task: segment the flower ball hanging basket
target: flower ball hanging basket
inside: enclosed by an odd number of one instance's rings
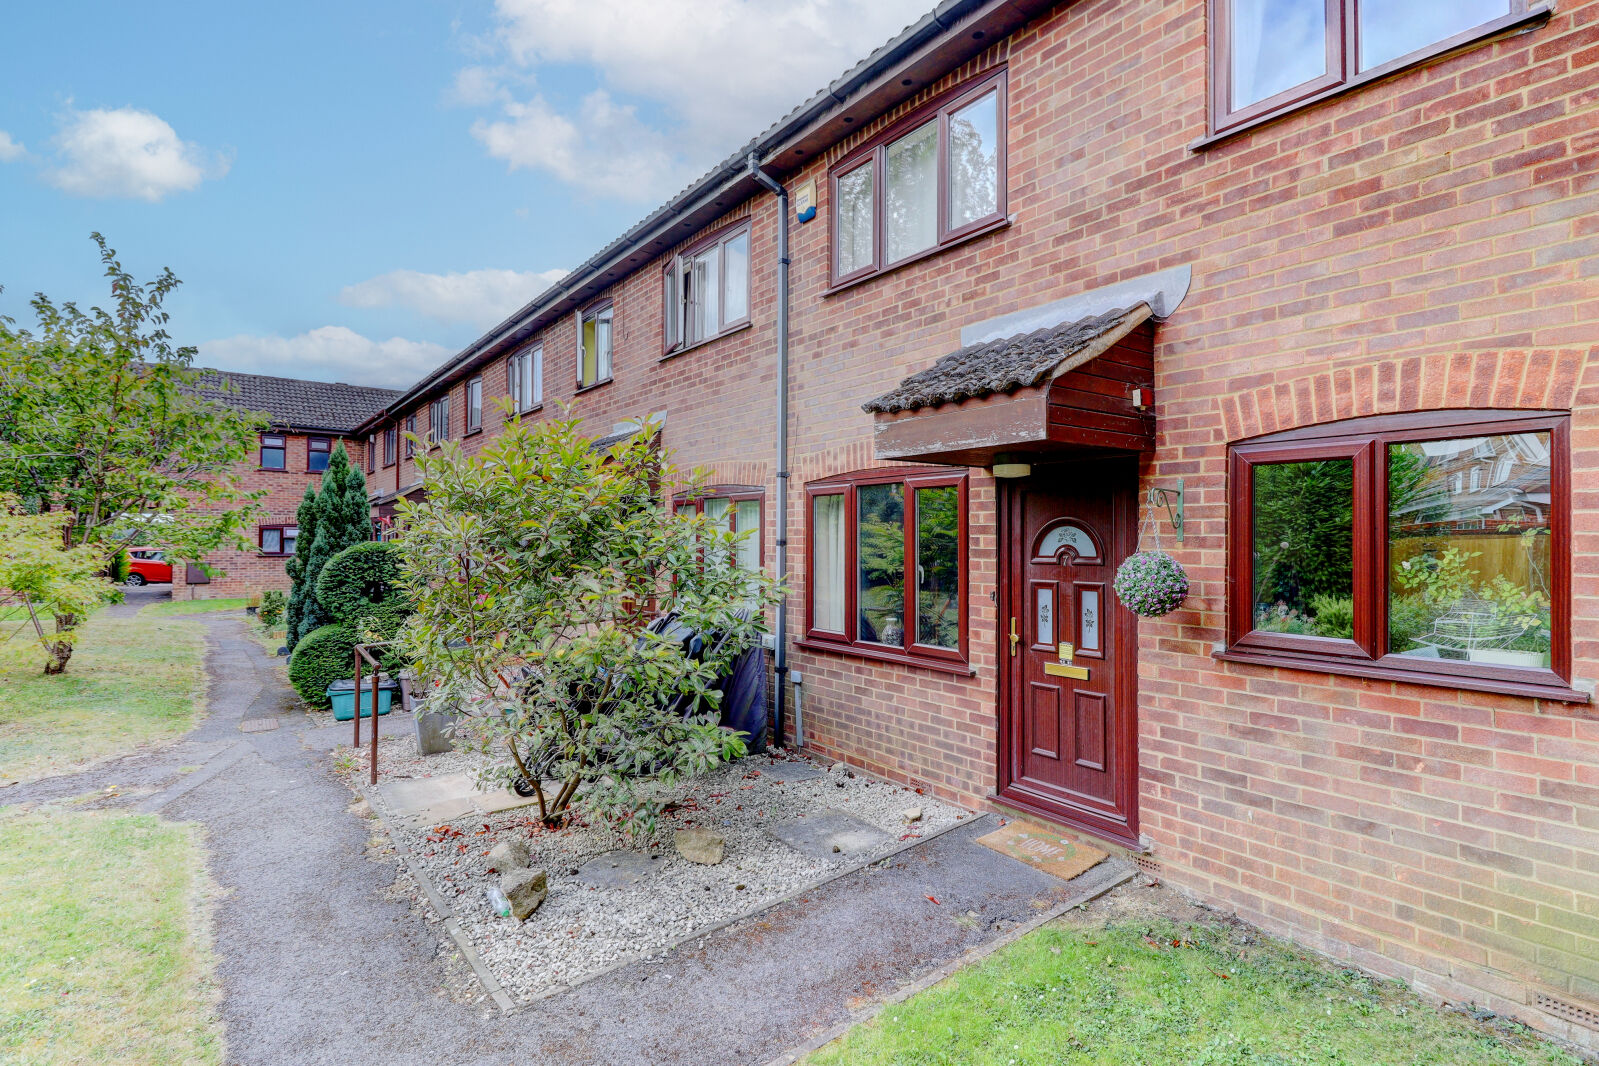
[[[1156,550],[1135,553],[1127,558],[1118,569],[1112,586],[1118,597],[1128,609],[1143,617],[1158,617],[1176,610],[1187,596],[1190,587],[1185,571],[1173,557],[1163,551]]]

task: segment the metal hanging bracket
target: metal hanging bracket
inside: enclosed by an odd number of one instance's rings
[[[1151,487],[1148,491],[1148,506],[1152,509],[1160,506],[1165,509],[1177,542],[1182,543],[1184,536],[1184,478],[1179,478],[1175,489],[1160,487]]]

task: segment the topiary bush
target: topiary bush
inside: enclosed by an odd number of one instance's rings
[[[341,623],[332,623],[313,630],[296,644],[289,665],[289,678],[302,700],[314,706],[325,707],[331,705],[325,691],[333,681],[352,678],[354,671],[354,648],[358,638],[352,628]]]
[[[386,542],[366,541],[343,549],[327,561],[317,581],[316,598],[332,621],[353,625],[399,595],[400,559],[397,546]]]

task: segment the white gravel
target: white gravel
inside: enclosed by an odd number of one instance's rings
[[[657,955],[701,930],[775,901],[845,869],[866,865],[909,840],[946,827],[971,815],[959,808],[835,763],[810,780],[782,782],[783,762],[809,767],[805,760],[752,756],[677,788],[665,797],[675,801],[652,842],[631,844],[607,826],[581,825],[575,817],[562,830],[545,830],[537,823],[536,808],[521,808],[494,815],[474,815],[418,830],[392,830],[395,839],[437,888],[487,967],[514,998],[523,1001],[572,985],[615,966]],[[484,858],[496,843],[510,838],[527,841],[534,867],[547,870],[550,897],[525,923],[493,914],[485,890],[499,879]],[[767,832],[768,827],[830,810],[841,811],[882,831],[885,837],[870,848],[818,858],[801,853]],[[482,757],[457,752],[420,758],[413,738],[403,734],[385,738],[380,747],[380,781],[477,770]],[[726,839],[726,858],[712,867],[678,857],[671,840],[674,829],[708,827]],[[579,866],[615,850],[627,854],[623,865],[643,863],[646,871],[635,884],[605,886],[577,876]],[[922,819],[907,825],[902,812],[919,807]],[[369,801],[385,815],[379,794],[364,790]],[[356,788],[366,784],[364,772],[347,776]]]

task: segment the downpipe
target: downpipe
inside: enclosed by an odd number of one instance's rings
[[[777,197],[780,217],[778,240],[778,285],[776,439],[777,520],[775,544],[777,581],[784,590],[778,604],[774,637],[774,669],[776,680],[775,709],[775,731],[777,746],[784,745],[788,672],[787,647],[787,609],[789,487],[788,442],[790,295],[789,198],[786,188],[761,170],[755,151],[747,157],[748,173],[760,184]],[[804,743],[796,731],[796,747]],[[796,689],[796,711],[798,707],[798,693]]]

